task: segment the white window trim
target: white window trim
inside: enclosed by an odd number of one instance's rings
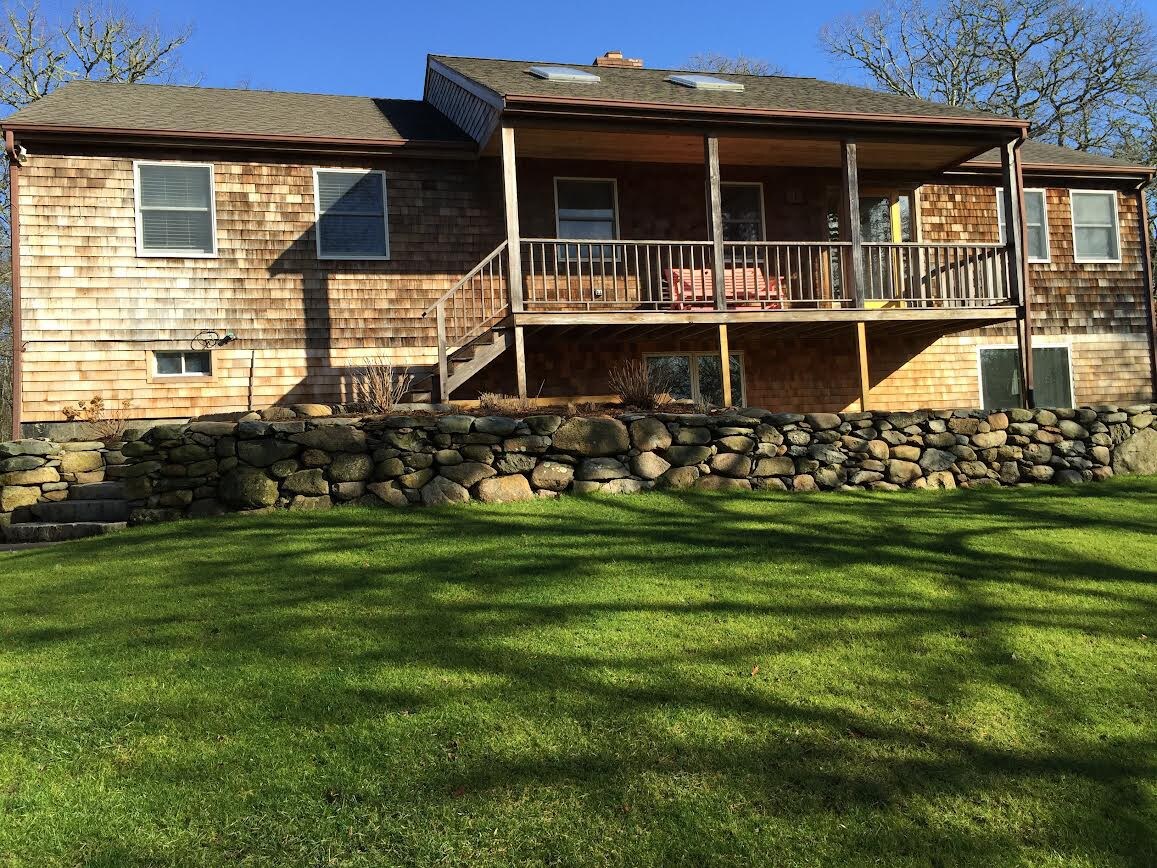
[[[619,215],[619,199],[617,178],[610,177],[556,176],[553,179],[554,197],[555,237],[561,238],[559,211],[558,185],[560,181],[597,182],[609,183],[612,185],[613,205],[613,239],[589,239],[590,244],[595,244],[605,241],[611,241],[620,240]]]
[[[672,351],[666,352],[656,351],[643,354],[644,361],[650,358],[662,358],[678,356],[684,356],[689,358],[691,384],[692,392],[691,403],[703,399],[699,387],[698,358],[705,357],[719,358],[719,352],[703,351]],[[743,350],[731,350],[730,355],[738,357],[741,371],[740,395],[736,396],[733,389],[733,406],[746,406],[746,397],[747,375],[744,354]]]
[[[1045,247],[1045,258],[1039,258],[1032,256],[1028,249],[1027,207],[1026,210],[1026,222],[1023,228],[1024,243],[1026,248],[1027,262],[1034,264],[1046,264],[1051,263],[1051,245],[1048,216],[1048,197],[1046,188],[1024,188],[1024,194],[1040,193],[1042,201],[1042,213]],[[1001,245],[1007,244],[1005,225],[999,218],[1000,210],[1003,206],[1003,187],[997,187],[996,193],[999,239]]]
[[[391,251],[389,233],[389,214],[387,180],[387,174],[384,170],[363,168],[343,168],[313,167],[315,219],[315,247],[317,260],[354,261],[388,261],[391,257]],[[379,175],[382,188],[383,222],[385,249],[385,254],[326,254],[322,252],[320,225],[321,220],[319,178],[319,173],[338,173],[363,175],[374,174]]]
[[[165,379],[183,379],[204,380],[212,378],[215,373],[215,365],[212,350],[205,350],[162,349],[152,351],[152,369],[151,373],[153,377]],[[209,363],[209,371],[205,373],[184,371],[185,363],[184,355],[189,353],[204,353],[208,355]],[[158,358],[159,354],[181,354],[182,371],[178,373],[163,373],[159,371]]]
[[[1069,189],[1070,216],[1072,233],[1074,261],[1078,263],[1088,263],[1117,264],[1121,263],[1122,245],[1118,207],[1118,198],[1116,190]],[[1111,197],[1113,209],[1113,225],[1116,244],[1116,258],[1084,257],[1078,255],[1076,237],[1075,208],[1073,204],[1073,193],[1089,195],[1099,195]]]
[[[760,181],[724,181],[720,183],[720,187],[741,187],[745,186],[758,188],[759,194],[759,207],[760,235],[759,241],[767,241],[767,231],[764,198],[764,184]]]
[[[1076,385],[1073,364],[1073,346],[1071,337],[1052,339],[1032,339],[1032,349],[1048,349],[1065,348],[1067,352],[1070,394],[1069,399],[1069,407],[1077,407],[1075,395]],[[982,350],[1008,350],[1019,351],[1018,343],[1011,343],[991,343],[976,345],[976,362],[978,378],[978,407],[983,408],[985,387],[982,360]]]
[[[218,258],[217,221],[215,202],[215,172],[213,163],[206,163],[182,161],[133,160],[134,182],[134,201],[136,240],[136,255],[140,257],[161,258]],[[208,169],[210,184],[209,208],[211,221],[211,232],[212,252],[192,250],[168,249],[146,249],[143,243],[143,223],[141,206],[140,166],[183,166]]]

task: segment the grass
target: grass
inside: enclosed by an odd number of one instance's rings
[[[218,519],[141,528],[115,537],[0,555],[0,864],[577,865],[1154,865],[1157,857],[1157,480],[1120,480],[1096,486],[892,495],[652,495],[406,512],[351,510]]]

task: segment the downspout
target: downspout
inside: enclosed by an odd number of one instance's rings
[[[12,310],[11,319],[11,344],[12,348],[11,371],[11,391],[12,399],[11,418],[13,439],[21,439],[22,393],[22,315],[19,248],[20,242],[19,207],[19,171],[21,167],[20,158],[16,151],[14,132],[6,129],[3,138],[9,173],[10,221],[10,262]]]
[[[1152,263],[1151,258],[1149,225],[1145,187],[1143,185],[1138,187],[1136,194],[1140,213],[1143,278],[1146,305],[1145,305],[1150,355],[1150,366],[1152,397],[1157,402],[1157,303],[1154,298]]]
[[[1021,157],[1021,149],[1028,136],[1022,133],[1014,148],[1014,166],[1016,175],[1018,198],[1019,221],[1021,229],[1021,237],[1018,252],[1021,258],[1022,275],[1021,286],[1021,302],[1023,313],[1023,326],[1024,334],[1023,343],[1025,355],[1023,362],[1024,377],[1023,392],[1027,408],[1035,408],[1035,378],[1032,342],[1032,299],[1029,269],[1028,236],[1024,190],[1023,163]],[[1075,393],[1075,382],[1072,386]]]

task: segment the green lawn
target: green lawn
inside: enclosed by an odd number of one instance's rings
[[[0,554],[0,864],[575,865],[956,865],[1157,865],[1157,479],[1063,489],[819,495],[654,495],[405,512],[354,510],[228,518],[149,527],[94,541]]]

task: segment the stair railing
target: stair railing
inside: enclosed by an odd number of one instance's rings
[[[424,319],[432,312],[436,313],[439,385],[442,403],[448,400],[449,363],[452,355],[484,333],[508,314],[510,309],[507,274],[507,241],[503,241],[450,289],[421,314]]]

